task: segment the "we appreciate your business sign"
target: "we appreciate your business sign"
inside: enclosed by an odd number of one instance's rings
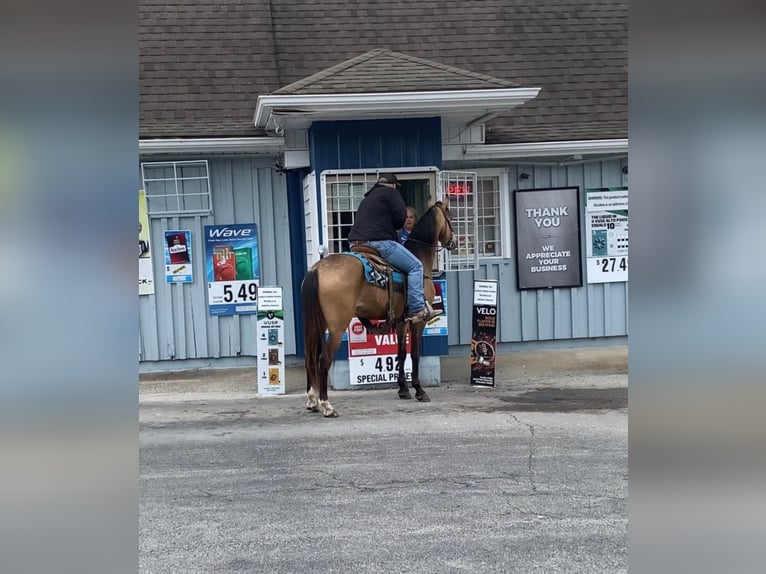
[[[582,272],[580,238],[579,189],[575,187],[523,190],[515,191],[517,271],[518,289],[563,287],[574,287],[582,285]]]

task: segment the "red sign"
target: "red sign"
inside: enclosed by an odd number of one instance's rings
[[[464,184],[449,184],[447,187],[447,193],[450,195],[468,195],[472,194],[472,183],[466,183]]]
[[[396,357],[398,350],[398,338],[395,332],[387,334],[369,334],[357,318],[352,318],[349,328],[348,341],[350,381],[352,385],[383,383],[396,383],[398,378],[398,364]],[[405,345],[407,353],[404,368],[407,381],[411,381],[411,361],[409,354],[411,349],[409,332],[407,332]]]

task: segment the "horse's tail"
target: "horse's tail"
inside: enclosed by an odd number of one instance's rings
[[[306,372],[309,385],[318,378],[321,362],[325,353],[325,319],[319,303],[319,285],[318,272],[314,269],[310,269],[303,280],[301,291],[301,298],[303,318],[305,363]]]

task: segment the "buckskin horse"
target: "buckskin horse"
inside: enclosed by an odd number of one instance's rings
[[[406,354],[406,329],[410,328],[412,371],[412,384],[417,401],[431,401],[419,383],[419,363],[422,334],[425,326],[424,322],[413,324],[404,321],[406,298],[404,292],[370,283],[365,277],[365,264],[354,254],[343,253],[330,255],[318,261],[309,269],[302,283],[301,296],[304,325],[305,363],[307,379],[307,409],[316,412],[321,411],[325,417],[337,417],[337,412],[328,399],[328,375],[335,354],[339,347],[342,335],[355,315],[370,333],[397,333],[397,356],[398,396],[403,399],[411,399],[404,370]],[[435,202],[418,221],[404,245],[423,263],[424,277],[424,295],[429,303],[433,303],[435,292],[431,271],[439,242],[447,251],[456,247],[448,205],[442,202]],[[384,320],[382,325],[374,326],[370,320]],[[388,273],[389,285],[393,282],[392,275]],[[354,252],[369,249],[355,248]],[[325,331],[329,331],[329,337],[325,338]]]

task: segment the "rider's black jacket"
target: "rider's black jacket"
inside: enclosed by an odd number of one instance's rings
[[[349,241],[364,241],[387,240],[398,241],[397,231],[402,228],[406,218],[406,206],[400,191],[396,189],[380,184],[375,184],[365,195],[356,213],[354,223],[348,237]]]

